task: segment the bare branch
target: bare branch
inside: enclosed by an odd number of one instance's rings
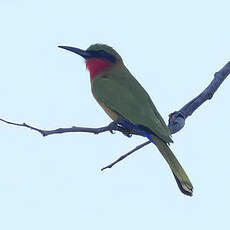
[[[112,122],[107,126],[102,127],[98,128],[80,127],[72,126],[74,127],[66,128],[61,128],[50,130],[45,130],[37,128],[33,126],[29,125],[25,123],[17,123],[8,121],[0,118],[0,121],[11,125],[23,127],[28,128],[35,131],[39,132],[43,137],[55,134],[61,134],[71,132],[81,132],[89,133],[98,134],[109,131],[112,133],[114,132],[112,131],[118,131],[122,133],[126,136],[131,137],[132,134],[142,136],[142,134],[138,132],[133,130],[133,131],[128,130],[124,127],[120,125],[116,122]]]
[[[214,78],[205,90],[200,94],[192,100],[189,102],[178,111],[172,112],[174,113],[169,114],[169,122],[168,126],[170,130],[171,133],[173,134],[179,131],[184,127],[186,118],[189,116],[191,116],[194,111],[207,100],[211,99],[219,87],[230,73],[230,62],[228,62],[224,67],[214,74]]]
[[[169,114],[169,120],[168,126],[170,130],[171,134],[173,134],[179,131],[184,127],[186,118],[192,114],[197,108],[207,100],[212,98],[214,94],[226,78],[230,73],[230,62],[228,62],[222,69],[215,73],[214,78],[207,88],[203,92],[188,103],[179,110]],[[114,131],[118,131],[129,137],[131,134],[138,135],[142,136],[142,134],[136,131],[132,130],[128,130],[122,126],[115,122],[110,123],[108,126],[98,128],[78,127],[74,126],[70,128],[61,128],[50,130],[43,130],[29,125],[25,123],[17,123],[11,122],[0,118],[0,121],[4,122],[8,124],[27,128],[31,129],[40,133],[41,135],[46,136],[56,134],[61,134],[69,132],[82,132],[98,134],[108,131],[112,132]]]
[[[108,168],[112,168],[113,166],[127,157],[136,151],[151,143],[152,142],[149,141],[145,142],[137,146],[133,149],[127,153],[123,155],[113,162],[105,167],[100,170],[102,171]]]
[[[228,62],[222,69],[215,73],[214,78],[205,90],[200,94],[184,106],[178,111],[172,112],[174,113],[169,114],[169,120],[168,126],[170,130],[171,134],[173,134],[179,131],[184,127],[186,118],[189,116],[191,116],[194,111],[207,100],[211,99],[219,87],[230,73],[230,62]],[[137,135],[144,136],[138,132],[133,130],[129,130],[116,122],[112,122],[107,126],[102,127],[98,128],[78,127],[74,126],[70,128],[61,128],[50,130],[45,130],[36,128],[25,123],[16,123],[12,122],[2,119],[0,119],[3,122],[11,125],[23,127],[31,129],[38,132],[43,136],[46,136],[56,134],[61,134],[71,132],[83,132],[97,134],[109,131],[113,134],[113,131],[118,131],[122,133],[128,137],[131,137],[132,134]],[[113,167],[116,164],[138,150],[151,143],[152,142],[148,141],[142,144],[137,146],[134,149],[123,155],[115,161],[107,166],[101,169],[102,170]]]

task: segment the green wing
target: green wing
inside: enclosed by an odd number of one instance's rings
[[[125,66],[122,68],[115,68],[115,69],[95,78],[92,83],[92,89],[95,97],[111,110],[120,115],[129,121],[136,125],[140,125],[144,126],[148,128],[156,135],[166,142],[172,142],[169,130],[161,116],[154,105],[151,99],[145,90],[132,75]]]

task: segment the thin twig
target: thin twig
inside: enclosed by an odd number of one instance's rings
[[[118,131],[129,137],[130,137],[131,134],[135,135],[139,135],[142,136],[142,134],[136,131],[132,130],[133,131],[128,130],[117,123],[116,122],[112,122],[107,126],[96,128],[83,127],[79,127],[73,126],[69,128],[61,128],[50,130],[45,130],[37,128],[33,126],[29,125],[25,123],[17,123],[8,121],[0,118],[0,121],[11,125],[23,127],[28,128],[35,131],[39,132],[43,137],[55,134],[60,134],[72,132],[81,132],[89,133],[98,134],[109,131],[112,133],[114,132],[112,131]]]
[[[133,149],[127,153],[123,155],[113,162],[105,167],[104,167],[100,170],[102,171],[108,168],[112,168],[113,166],[127,157],[136,151],[151,143],[152,142],[149,141],[145,142],[137,146]]]

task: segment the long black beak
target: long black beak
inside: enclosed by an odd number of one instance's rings
[[[69,51],[73,52],[81,56],[86,59],[93,57],[91,56],[93,55],[89,52],[78,48],[66,46],[57,46],[60,48],[65,49]]]

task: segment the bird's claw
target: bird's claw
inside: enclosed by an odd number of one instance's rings
[[[117,128],[117,122],[114,121],[110,123],[109,126],[109,130],[111,134],[115,134],[114,130],[118,129]]]
[[[132,130],[129,129],[123,126],[121,128],[122,130],[121,131],[124,136],[125,134],[125,136],[130,138],[132,135]]]
[[[132,134],[132,130],[129,129],[115,121],[114,121],[110,123],[109,126],[109,130],[111,134],[115,134],[114,130],[118,130],[122,132],[123,134],[124,135],[130,138],[132,136],[131,132]]]
[[[129,138],[133,136],[132,135],[130,132],[126,131],[125,131],[121,133],[124,133],[122,134]]]

